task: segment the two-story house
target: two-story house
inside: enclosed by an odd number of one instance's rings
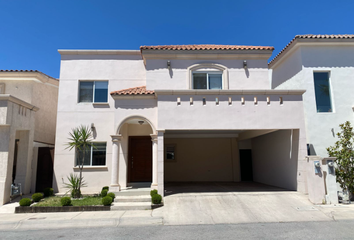
[[[352,90],[354,86],[354,35],[298,35],[270,62],[269,67],[271,72],[272,88],[277,89],[307,89],[303,96],[308,150],[308,155],[327,156],[326,147],[333,146],[337,138],[336,133],[340,131],[339,124],[349,121],[353,124],[353,110],[354,102],[352,97]]]
[[[56,121],[58,90],[58,80],[38,71],[28,70],[0,70],[0,206],[10,200],[11,188],[11,184],[21,184],[21,189],[24,194],[37,192],[52,186],[53,172],[53,163]]]
[[[165,182],[225,182],[254,181],[287,189],[307,192],[305,168],[306,138],[302,95],[305,90],[272,89],[267,62],[273,51],[273,47],[227,45],[179,45],[175,46],[144,46],[137,50],[59,50],[61,57],[61,63],[56,138],[54,187],[60,192],[65,192],[63,184],[70,173],[78,171],[75,152],[66,149],[70,129],[83,125],[90,126],[93,132],[93,140],[96,147],[89,149],[90,153],[86,160],[83,175],[88,186],[82,192],[99,192],[102,186],[109,185],[112,192],[125,189],[133,182],[148,182],[163,195]]]

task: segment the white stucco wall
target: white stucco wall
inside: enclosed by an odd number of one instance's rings
[[[337,139],[333,134],[332,127],[335,134],[340,130],[339,124],[349,121],[353,124],[353,114],[354,98],[351,97],[354,86],[354,47],[350,46],[341,46],[334,43],[333,45],[321,46],[301,46],[293,53],[289,57],[282,59],[280,63],[272,70],[272,86],[278,89],[307,89],[303,97],[304,101],[304,108],[306,124],[307,139],[307,143],[312,144],[313,148],[312,154],[324,157],[327,156],[326,148],[333,145]],[[325,71],[330,72],[330,76],[331,98],[334,111],[331,113],[318,113],[316,108],[313,73],[315,71]]]
[[[165,182],[180,182],[187,181],[185,182],[216,181],[232,182],[240,179],[240,169],[238,151],[237,145],[232,140],[232,138],[165,138],[165,144],[167,145],[171,144],[175,145],[175,149],[176,161],[169,161],[165,160]]]
[[[258,137],[252,139],[252,150],[253,172],[253,177],[254,181],[283,188],[290,190],[298,190],[297,172],[299,157],[298,159],[299,136],[299,130],[280,130],[275,132]],[[305,162],[304,158],[301,162]]]
[[[108,80],[108,93],[118,90],[146,85],[144,65],[140,54],[136,55],[68,55],[62,54],[60,78],[57,124],[57,129],[54,168],[54,182],[55,190],[61,192],[66,192],[62,184],[70,173],[79,171],[75,167],[75,155],[74,150],[70,151],[65,146],[70,130],[81,125],[91,126],[91,122],[95,124],[94,141],[107,143],[106,156],[106,166],[100,167],[84,167],[83,176],[87,183],[88,187],[83,189],[83,192],[99,192],[103,186],[109,186],[111,179],[112,153],[112,140],[110,135],[118,134],[117,129],[123,120],[131,116],[135,116],[139,115],[148,119],[156,125],[156,99],[115,100],[108,94],[108,104],[104,105],[98,105],[90,103],[78,103],[78,94],[79,80]],[[126,169],[123,170],[126,165],[128,130],[128,125],[122,128],[120,133],[123,137],[120,152],[121,156],[119,178],[122,183],[126,177]],[[130,132],[131,135],[141,134],[132,130]]]
[[[146,62],[146,79],[147,89],[189,89],[189,74],[188,67],[198,64],[210,63],[219,64],[226,67],[228,70],[229,89],[270,89],[270,84],[268,76],[268,71],[267,60],[251,59],[247,61],[248,67],[246,71],[243,67],[243,59],[221,60],[213,59],[212,55],[211,60],[205,61],[198,59],[171,60],[171,70],[167,70],[167,60],[163,59],[148,59]]]

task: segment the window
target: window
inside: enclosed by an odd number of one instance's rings
[[[89,149],[87,149],[85,153],[84,166],[105,166],[106,164],[106,143],[94,143],[94,147],[89,147]],[[77,165],[79,165],[79,160],[83,155],[83,151],[79,151],[77,161]]]
[[[222,73],[218,72],[194,72],[193,75],[193,89],[209,89],[213,90],[218,89],[222,89]]]
[[[166,160],[168,161],[172,161],[176,160],[175,149],[175,145],[167,145],[166,148]]]
[[[332,112],[332,108],[330,92],[329,76],[329,72],[314,72],[314,78],[315,96],[316,102],[317,112]]]
[[[102,102],[104,103],[108,101],[108,81],[80,81],[79,86],[79,102],[93,102],[95,103]]]

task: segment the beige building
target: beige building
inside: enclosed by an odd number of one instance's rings
[[[43,190],[43,188],[52,186],[53,172],[53,163],[56,121],[59,80],[49,76],[36,70],[0,70],[0,206],[10,200],[11,190],[11,184],[21,185],[21,189],[24,194],[37,192]]]

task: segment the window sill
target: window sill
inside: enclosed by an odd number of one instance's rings
[[[108,167],[106,166],[84,166],[83,169],[83,171],[88,170],[108,170]],[[73,167],[74,170],[78,170],[81,169],[77,166]]]
[[[96,105],[107,105],[108,107],[109,103],[107,102],[94,102],[91,104]]]

